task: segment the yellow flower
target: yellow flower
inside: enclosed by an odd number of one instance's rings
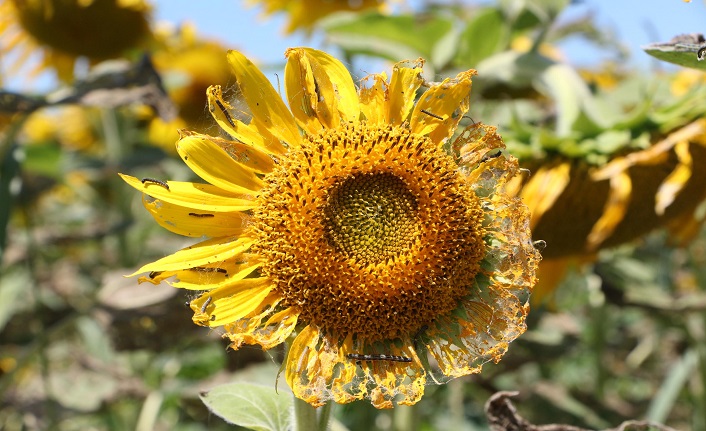
[[[296,396],[318,407],[329,400],[344,403],[368,397],[377,408],[416,403],[421,397],[428,377],[437,382],[477,372],[486,361],[498,362],[512,340],[524,332],[528,298],[540,256],[531,245],[527,207],[504,192],[505,183],[518,172],[517,160],[503,152],[504,145],[494,128],[475,123],[450,142],[469,104],[472,70],[440,83],[426,83],[421,76],[423,60],[396,63],[389,82],[385,74],[371,75],[359,90],[343,65],[327,53],[307,48],[288,49],[284,81],[289,110],[265,76],[243,55],[232,50],[227,54],[249,113],[236,116],[217,85],[209,89],[209,110],[231,140],[184,131],[176,149],[189,168],[210,184],[140,179],[122,175],[131,186],[145,193],[145,206],[162,226],[180,235],[211,238],[140,268],[135,274],[150,272],[139,280],[157,283],[170,278],[172,286],[205,292],[191,302],[195,324],[224,328],[234,350],[244,344],[258,344],[267,350],[286,341],[290,345],[285,362],[286,379]],[[417,89],[428,87],[415,104]],[[442,148],[456,149],[451,156]]]
[[[40,110],[34,112],[28,116],[22,127],[22,131],[29,144],[38,143],[44,143],[56,137],[58,125],[55,116],[47,113],[46,110]]]
[[[73,75],[74,62],[79,57],[85,57],[93,61],[99,61],[120,56],[127,50],[139,46],[150,34],[148,21],[151,7],[143,0],[0,0],[0,46],[4,54],[13,51],[18,52],[18,58],[10,69],[10,73],[16,73],[38,50],[41,54],[41,63],[35,67],[34,74],[46,68],[54,68],[62,80],[70,80]]]
[[[684,69],[678,71],[671,77],[670,84],[670,90],[673,95],[678,97],[683,96],[690,92],[694,91],[697,87],[702,85],[706,80],[706,76],[701,70],[697,70],[684,68]]]
[[[597,68],[591,69],[585,68],[578,71],[580,75],[586,83],[597,88],[605,91],[615,89],[625,78],[625,73],[621,71],[618,65],[612,62],[607,62]]]
[[[543,239],[547,244],[541,268],[542,280],[533,294],[533,303],[538,304],[557,287],[568,267],[593,261],[598,250],[632,241],[659,227],[670,227],[672,240],[676,243],[685,243],[695,236],[705,219],[701,207],[706,199],[706,172],[695,168],[706,163],[706,120],[698,119],[667,134],[656,135],[648,149],[625,151],[599,167],[585,162],[556,157],[551,160],[527,162],[525,166],[533,170],[533,175],[518,193],[531,210],[531,225],[534,237]]]
[[[189,124],[203,123],[207,115],[204,108],[207,104],[206,91],[210,84],[214,82],[226,82],[230,77],[230,68],[222,53],[226,50],[220,43],[199,38],[193,25],[185,23],[175,32],[166,29],[157,33],[159,49],[154,52],[153,59],[156,68],[164,78],[168,93],[178,108],[180,117]]]
[[[163,80],[168,94],[179,110],[179,117],[168,121],[156,116],[152,110],[145,116],[148,121],[148,141],[170,152],[174,152],[174,143],[179,137],[178,130],[188,125],[204,125],[209,118],[205,108],[208,102],[205,92],[212,82],[227,82],[230,77],[230,67],[223,53],[226,49],[217,42],[198,37],[195,26],[187,23],[175,30],[169,27],[159,28],[155,31],[156,47],[152,59]]]
[[[295,0],[250,0],[250,4],[262,4],[265,10],[265,14],[270,15],[280,12],[286,12],[290,17],[286,32],[290,33],[301,28],[310,30],[316,22],[327,16],[337,12],[348,11],[361,11],[369,9],[376,9],[381,10],[385,9],[385,0],[303,0],[299,1]]]

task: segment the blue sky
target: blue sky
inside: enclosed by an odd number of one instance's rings
[[[244,6],[245,2],[241,0],[157,0],[156,18],[177,23],[187,20],[195,23],[200,33],[220,40],[230,48],[243,50],[245,54],[265,64],[275,64],[283,61],[283,52],[287,47],[304,45],[324,48],[321,35],[308,38],[301,34],[284,35],[285,19],[282,15],[263,19],[260,8]],[[706,33],[706,0],[695,0],[690,3],[679,0],[583,0],[579,4],[572,6],[565,12],[564,19],[579,16],[588,12],[593,13],[599,25],[612,31],[629,47],[632,53],[631,61],[642,66],[649,66],[652,58],[640,50],[640,46],[652,42],[665,41],[678,34],[697,32]],[[569,41],[562,47],[572,64],[585,66],[593,64],[605,57],[605,53],[579,41]]]

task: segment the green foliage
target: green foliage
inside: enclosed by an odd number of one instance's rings
[[[257,431],[286,431],[291,429],[292,423],[293,398],[287,391],[280,394],[275,393],[274,387],[269,387],[243,383],[232,383],[216,387],[201,395],[201,399],[212,412],[230,423]]]
[[[452,19],[439,15],[431,15],[420,17],[408,16],[386,16],[376,13],[368,13],[360,15],[347,15],[328,20],[324,25],[329,41],[342,49],[349,55],[369,55],[387,59],[391,61],[398,61],[402,58],[413,59],[420,57],[427,59],[435,66],[441,66],[446,56],[437,54],[437,49],[443,49],[443,45],[447,42],[453,31]]]
[[[477,65],[483,60],[507,46],[509,42],[509,33],[511,29],[504,25],[505,18],[500,10],[491,8],[482,10],[472,18],[461,32],[458,48],[453,61],[457,64],[462,64]]]

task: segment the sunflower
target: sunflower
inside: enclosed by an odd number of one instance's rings
[[[148,21],[150,16],[151,6],[143,0],[0,0],[0,44],[3,54],[12,52],[17,53],[10,71],[15,72],[26,64],[27,60],[38,51],[42,53],[40,63],[34,67],[34,73],[50,68],[56,70],[60,79],[68,81],[72,78],[75,61],[82,56],[94,62],[122,56],[127,50],[140,46],[151,34]]]
[[[354,12],[372,9],[384,10],[386,1],[382,0],[304,0],[300,1],[288,0],[250,0],[250,4],[262,4],[265,15],[271,15],[280,12],[285,12],[290,16],[286,31],[290,33],[298,29],[310,30],[316,22],[334,13],[349,11]]]
[[[694,237],[705,221],[703,207],[706,200],[706,172],[696,168],[706,163],[706,106],[702,103],[706,90],[698,81],[684,79],[685,75],[679,72],[672,81],[662,78],[663,91],[646,96],[635,89],[636,78],[618,74],[609,91],[597,93],[596,98],[605,107],[609,101],[624,111],[596,130],[574,130],[570,136],[551,136],[550,132],[536,131],[534,136],[523,136],[524,147],[541,146],[541,151],[519,155],[522,166],[534,172],[523,185],[517,178],[512,180],[508,187],[512,194],[517,193],[531,210],[531,225],[534,237],[541,238],[547,244],[540,267],[541,281],[535,288],[532,300],[536,305],[556,289],[569,268],[595,261],[600,250],[634,241],[659,228],[668,228],[673,243],[683,245]],[[513,131],[509,129],[507,143],[519,154],[523,153],[513,138]],[[625,89],[629,89],[633,95],[627,98]]]
[[[495,128],[475,123],[451,140],[468,107],[473,69],[437,84],[422,79],[423,60],[396,63],[389,81],[384,73],[369,76],[358,90],[344,65],[326,53],[308,48],[288,49],[284,81],[289,109],[263,74],[244,55],[231,50],[228,55],[243,99],[251,110],[247,119],[235,114],[217,86],[209,88],[209,109],[229,139],[182,131],[176,149],[186,164],[208,184],[122,177],[144,195],[145,206],[162,226],[181,235],[210,238],[144,266],[134,274],[150,273],[139,280],[157,283],[169,279],[172,286],[204,292],[190,302],[196,324],[223,328],[234,349],[253,343],[268,349],[285,342],[289,346],[284,365],[286,379],[296,396],[317,407],[331,400],[341,404],[366,397],[378,408],[415,404],[421,397],[428,378],[438,383],[480,371],[486,361],[498,362],[512,340],[524,332],[529,297],[540,257],[529,236],[529,213],[520,200],[504,193],[506,182],[518,173],[517,160],[503,151],[504,145]],[[427,87],[415,104],[416,90]]]
[[[191,24],[183,24],[176,30],[169,28],[156,29],[156,47],[152,58],[156,68],[163,79],[170,97],[179,110],[179,117],[168,122],[150,113],[151,117],[149,125],[149,141],[169,150],[174,151],[173,143],[178,137],[177,129],[190,125],[204,123],[207,117],[204,108],[207,104],[206,90],[212,82],[225,82],[230,76],[230,67],[223,54],[225,48],[217,41],[202,39],[197,33],[195,26]]]

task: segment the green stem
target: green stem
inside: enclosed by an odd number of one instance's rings
[[[327,431],[330,419],[333,403],[329,401],[323,406],[319,409],[318,422],[318,431]]]
[[[316,408],[315,408],[306,402],[294,396],[294,401],[295,431],[307,431],[316,430],[318,425],[317,420]]]
[[[418,429],[417,424],[415,418],[414,406],[403,406],[397,405],[393,410],[393,431],[412,431]]]

